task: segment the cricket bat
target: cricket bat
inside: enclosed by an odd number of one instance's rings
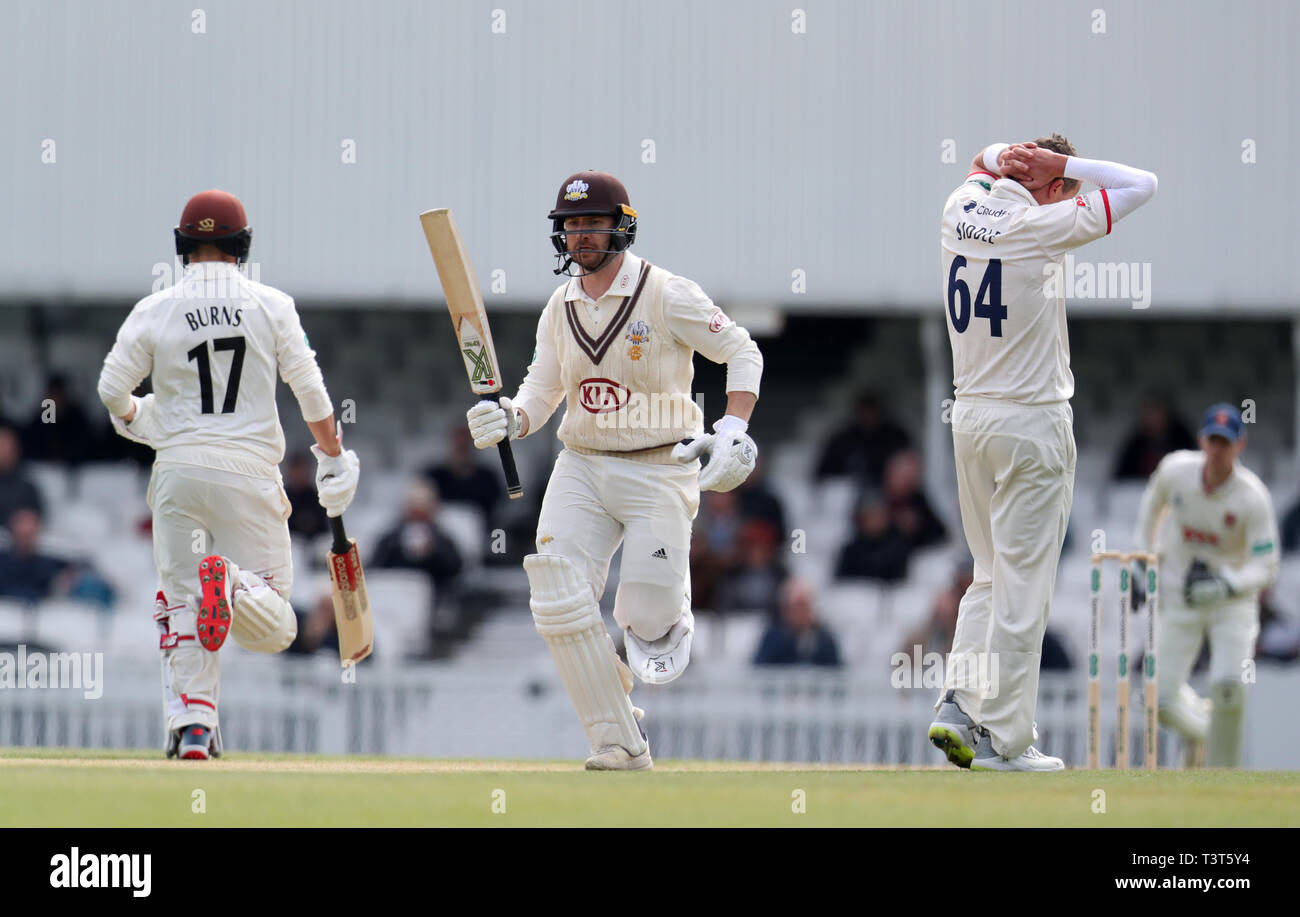
[[[329,518],[333,541],[327,560],[330,574],[341,663],[344,668],[354,665],[370,655],[373,647],[373,621],[361,563],[355,541],[346,536],[342,516]]]
[[[480,290],[472,265],[450,210],[443,208],[426,211],[420,214],[420,219],[442,286],[464,361],[472,393],[499,403],[502,385],[494,347]],[[503,439],[498,446],[510,499],[519,499],[523,493],[509,439]]]

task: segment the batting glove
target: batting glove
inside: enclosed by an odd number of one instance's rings
[[[1213,573],[1204,562],[1198,559],[1190,565],[1184,584],[1184,599],[1187,606],[1199,606],[1223,601],[1233,596],[1236,592],[1236,585],[1231,576],[1224,571]]]
[[[498,402],[486,399],[478,402],[467,411],[467,419],[470,433],[476,447],[480,449],[486,449],[496,445],[505,439],[518,439],[519,424],[518,417],[510,399],[503,397]]]
[[[714,424],[714,433],[686,439],[674,447],[672,456],[677,462],[688,463],[707,453],[708,461],[700,471],[699,484],[701,491],[729,492],[744,482],[754,469],[758,452],[756,444],[747,434],[747,423],[732,415],[726,415]]]
[[[121,437],[152,447],[156,444],[157,436],[154,407],[154,394],[150,393],[144,397],[130,396],[136,410],[130,423],[110,412],[110,417],[113,428]]]
[[[338,456],[329,456],[317,445],[312,445],[311,450],[318,460],[316,479],[319,504],[325,508],[329,517],[336,517],[343,514],[354,498],[359,478],[359,459],[353,450],[342,450]]]

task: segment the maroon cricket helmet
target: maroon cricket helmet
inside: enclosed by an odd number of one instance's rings
[[[636,234],[637,211],[631,207],[628,193],[621,181],[610,173],[588,170],[576,173],[565,179],[558,192],[555,207],[547,214],[553,225],[551,240],[557,254],[556,274],[565,273],[573,262],[567,250],[563,223],[566,218],[581,216],[610,216],[615,218],[615,227],[603,231],[609,238],[610,246],[606,251],[604,263],[633,244]]]
[[[224,191],[213,189],[196,194],[187,202],[174,233],[177,254],[188,264],[188,258],[202,243],[210,243],[242,262],[246,261],[251,243],[252,230],[248,225],[243,205],[234,195]]]

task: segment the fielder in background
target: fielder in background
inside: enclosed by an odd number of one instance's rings
[[[1059,263],[1066,252],[1109,234],[1114,223],[1153,197],[1157,183],[1154,174],[1113,163],[1079,158],[1068,141],[1056,134],[1031,143],[991,146],[975,157],[969,176],[946,200],[941,227],[946,313],[954,366],[955,402],[951,416],[960,507],[965,537],[974,558],[973,581],[961,600],[945,683],[928,736],[956,766],[990,770],[1047,771],[1063,769],[1063,761],[1037,752],[1034,720],[1042,644],[1073,495],[1076,455],[1069,401],[1074,391]],[[1082,180],[1101,189],[1080,195]]]
[[[1279,565],[1278,529],[1271,496],[1259,477],[1236,461],[1247,444],[1240,412],[1230,403],[1208,408],[1199,435],[1200,450],[1179,450],[1166,455],[1149,480],[1140,505],[1136,537],[1140,550],[1152,551],[1165,509],[1173,519],[1159,554],[1161,575],[1157,681],[1160,722],[1181,734],[1188,746],[1186,765],[1199,763],[1203,755],[1208,766],[1233,767],[1239,764],[1243,735],[1246,671],[1252,665],[1259,628],[1259,593],[1275,580]],[[1206,637],[1210,648],[1209,699],[1199,697],[1186,682]]]
[[[177,251],[185,266],[180,283],[140,300],[126,319],[101,372],[98,390],[118,433],[157,450],[148,492],[159,586],[154,617],[159,627],[168,758],[204,759],[221,754],[218,704],[220,673],[218,652],[229,635],[245,649],[269,654],[285,650],[296,636],[296,620],[289,601],[293,573],[287,521],[291,511],[279,470],[285,444],[275,401],[277,371],[293,391],[316,442],[318,497],[330,516],[339,516],[352,500],[359,475],[356,454],[341,448],[329,396],[291,297],[278,290],[249,280],[241,270],[252,238],[241,203],[230,193],[210,189],[189,200],[174,233]],[[131,394],[150,373],[154,392],[141,398]]]
[[[759,390],[763,358],[748,333],[717,308],[698,285],[630,254],[638,217],[621,182],[608,173],[585,171],[564,180],[551,213],[558,273],[571,276],[553,292],[539,319],[534,359],[515,398],[478,402],[467,414],[475,445],[482,450],[538,431],[564,400],[568,406],[557,435],[565,447],[557,458],[541,507],[536,553],[524,558],[536,627],[546,640],[590,743],[588,770],[651,768],[649,744],[639,722],[643,712],[631,705],[632,671],[645,683],[662,684],[677,678],[688,665],[693,631],[688,558],[692,523],[702,490],[729,491],[745,480],[754,467],[757,449],[746,430]],[[703,433],[702,412],[691,396],[694,352],[727,366],[727,406],[710,435]],[[613,617],[624,633],[628,666],[619,660],[598,608],[613,554],[622,542],[624,549]]]

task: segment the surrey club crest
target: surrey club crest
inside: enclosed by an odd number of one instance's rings
[[[626,338],[631,345],[628,351],[629,358],[635,361],[641,359],[643,354],[642,345],[648,344],[650,337],[650,328],[646,322],[639,320],[630,325]]]

